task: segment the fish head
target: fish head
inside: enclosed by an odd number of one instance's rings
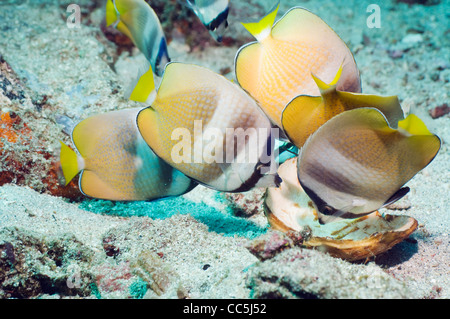
[[[221,42],[226,29],[228,27],[228,23],[227,19],[229,11],[228,6],[224,11],[219,14],[216,18],[209,23],[209,24],[205,25],[211,35],[217,42]]]
[[[208,30],[210,34],[216,41],[221,42],[226,28],[228,27],[228,22],[227,20],[229,12],[229,0],[212,0],[201,1],[187,0],[187,4],[194,12],[198,17],[202,23]]]

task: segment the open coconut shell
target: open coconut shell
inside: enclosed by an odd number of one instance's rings
[[[270,224],[274,228],[284,232],[292,230],[301,231],[306,227],[310,228],[311,236],[302,243],[305,247],[323,250],[333,256],[352,261],[368,258],[386,251],[409,236],[417,228],[418,222],[413,218],[408,216],[382,215],[377,211],[365,216],[354,219],[339,220],[323,225],[319,223],[317,212],[311,200],[303,190],[297,178],[297,158],[289,159],[279,167],[278,173],[283,181],[278,188],[269,188],[266,193],[264,201],[264,210]]]

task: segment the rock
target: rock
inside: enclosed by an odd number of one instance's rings
[[[66,296],[74,296],[85,297],[91,294],[88,283],[92,281],[92,274],[84,270],[90,263],[94,254],[92,250],[87,247],[71,235],[60,237],[47,236],[43,237],[21,228],[12,227],[0,229],[0,298],[28,298],[35,297],[45,294],[58,294]]]
[[[282,251],[302,244],[302,242],[308,238],[310,234],[308,229],[304,229],[306,230],[301,233],[293,230],[286,233],[280,231],[274,230],[270,230],[265,234],[251,241],[247,247],[252,254],[256,256],[259,260],[263,261],[272,258]]]
[[[8,298],[12,297],[23,298],[57,295],[61,298],[81,297],[92,298],[209,298],[249,298],[249,290],[245,285],[246,269],[257,260],[245,247],[246,240],[238,237],[224,237],[208,230],[207,226],[188,215],[177,215],[164,219],[152,219],[144,216],[127,218],[97,214],[85,211],[57,197],[38,193],[28,188],[6,185],[0,188],[0,285],[0,297]]]
[[[229,206],[234,212],[235,216],[244,216],[249,217],[258,213],[263,212],[262,201],[265,191],[265,189],[261,188],[259,189],[255,189],[248,192],[242,193],[225,193],[224,196],[229,202]]]
[[[447,103],[444,103],[443,105],[437,106],[429,111],[430,116],[434,119],[444,116],[449,113],[450,113],[450,108]]]
[[[247,284],[252,291],[252,298],[313,299],[358,298],[364,299],[369,298],[415,298],[414,293],[402,282],[392,277],[379,268],[372,264],[367,265],[357,264],[352,264],[342,260],[334,258],[322,252],[295,247],[285,250],[272,259],[260,262],[250,269]]]

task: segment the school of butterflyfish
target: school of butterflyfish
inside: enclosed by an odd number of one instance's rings
[[[150,68],[139,80],[130,97],[133,101],[147,102],[148,107],[126,109],[90,117],[80,122],[73,130],[72,141],[78,152],[61,143],[61,166],[67,183],[80,172],[79,187],[86,196],[119,201],[148,200],[185,194],[199,184],[224,192],[242,192],[257,187],[277,187],[282,180],[272,168],[272,161],[283,161],[280,153],[296,151],[298,181],[314,204],[323,224],[338,218],[354,218],[369,214],[403,197],[410,189],[404,185],[433,160],[440,148],[440,139],[429,131],[423,122],[412,113],[405,118],[398,97],[361,94],[361,81],[353,55],[342,39],[318,16],[300,7],[291,8],[275,23],[279,3],[258,22],[242,24],[257,40],[240,48],[235,59],[236,81],[232,81],[201,66],[170,61],[165,37],[156,14],[144,0],[108,0],[106,7],[106,23],[115,27],[129,37],[149,61]],[[220,40],[227,25],[228,0],[192,1],[187,2],[216,40]],[[154,76],[161,76],[159,87],[155,88]],[[244,138],[239,141],[237,132],[245,132]]]

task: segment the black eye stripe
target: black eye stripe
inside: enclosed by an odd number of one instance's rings
[[[229,10],[227,7],[222,13],[221,13],[213,20],[208,24],[206,26],[209,30],[213,31],[218,27],[219,27],[222,22],[225,21],[225,27],[229,26],[228,25],[228,22],[226,21],[228,16]]]

